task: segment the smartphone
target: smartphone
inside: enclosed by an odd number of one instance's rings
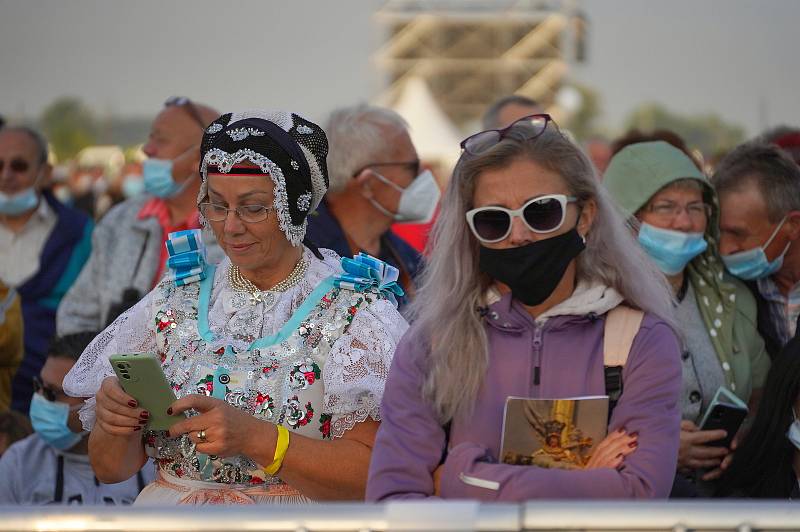
[[[137,400],[140,407],[148,411],[150,415],[145,428],[149,430],[167,430],[176,422],[185,419],[185,414],[167,415],[166,411],[176,399],[175,395],[163,372],[160,363],[155,354],[147,353],[127,353],[112,355],[109,360],[123,390]]]
[[[720,429],[725,430],[727,434],[725,438],[708,443],[708,445],[730,447],[733,438],[738,431],[748,413],[747,407],[742,400],[726,389],[722,387],[719,388],[703,418],[700,425],[700,430],[716,430]]]

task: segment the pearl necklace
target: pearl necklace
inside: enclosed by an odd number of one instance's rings
[[[231,264],[228,270],[228,280],[233,289],[251,294],[249,300],[252,306],[262,302],[262,291],[253,283],[242,275],[237,265]],[[272,292],[284,292],[298,283],[304,276],[308,268],[308,264],[302,257],[297,263],[291,273],[283,280],[273,286],[267,291]]]

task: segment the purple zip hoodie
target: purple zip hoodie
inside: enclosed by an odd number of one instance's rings
[[[604,314],[556,315],[539,324],[508,294],[490,306],[485,322],[489,345],[489,364],[471,416],[467,419],[457,418],[451,423],[449,449],[441,474],[440,497],[450,499],[475,499],[485,501],[520,501],[545,498],[665,498],[669,494],[676,468],[679,441],[681,372],[679,342],[671,327],[656,317],[647,313],[636,336],[623,372],[623,393],[614,411],[608,429],[609,433],[620,428],[638,433],[638,448],[626,458],[621,469],[566,470],[498,464],[505,399],[510,396],[553,399],[606,394],[603,361]],[[445,429],[437,422],[432,406],[422,398],[422,384],[426,376],[427,347],[418,328],[412,327],[398,345],[385,389],[382,405],[382,421],[372,454],[366,498],[373,501],[432,497],[434,492],[432,473],[440,464],[446,442]],[[540,382],[534,382],[534,368],[539,366]]]

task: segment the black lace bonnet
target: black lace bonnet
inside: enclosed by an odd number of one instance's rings
[[[326,161],[328,143],[324,131],[317,125],[293,113],[278,111],[247,111],[223,114],[206,128],[202,139],[200,171],[202,181],[198,202],[205,201],[207,197],[207,177],[210,169],[215,173],[229,173],[234,165],[246,161],[257,165],[263,173],[269,175],[274,185],[274,202],[280,227],[292,245],[299,246],[303,241],[306,233],[307,217],[320,203],[329,185]]]

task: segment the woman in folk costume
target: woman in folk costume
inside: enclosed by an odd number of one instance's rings
[[[80,413],[85,427],[90,430],[90,456],[97,475],[103,482],[118,482],[134,474],[150,456],[158,466],[157,480],[143,491],[136,503],[178,504],[302,502],[314,499],[362,499],[372,445],[380,418],[379,406],[395,346],[408,326],[395,309],[394,295],[401,293],[392,268],[368,256],[344,259],[305,240],[306,217],[320,203],[328,184],[326,164],[327,140],[322,128],[290,112],[225,113],[207,128],[202,143],[201,175],[203,180],[198,200],[203,222],[212,229],[227,257],[217,267],[205,264],[198,231],[170,234],[171,274],[137,304],[121,316],[92,342],[64,383],[69,394],[89,398]],[[190,413],[167,432],[140,430],[150,416],[120,386],[107,359],[114,353],[158,352],[165,375],[179,398],[171,407],[171,414]]]

